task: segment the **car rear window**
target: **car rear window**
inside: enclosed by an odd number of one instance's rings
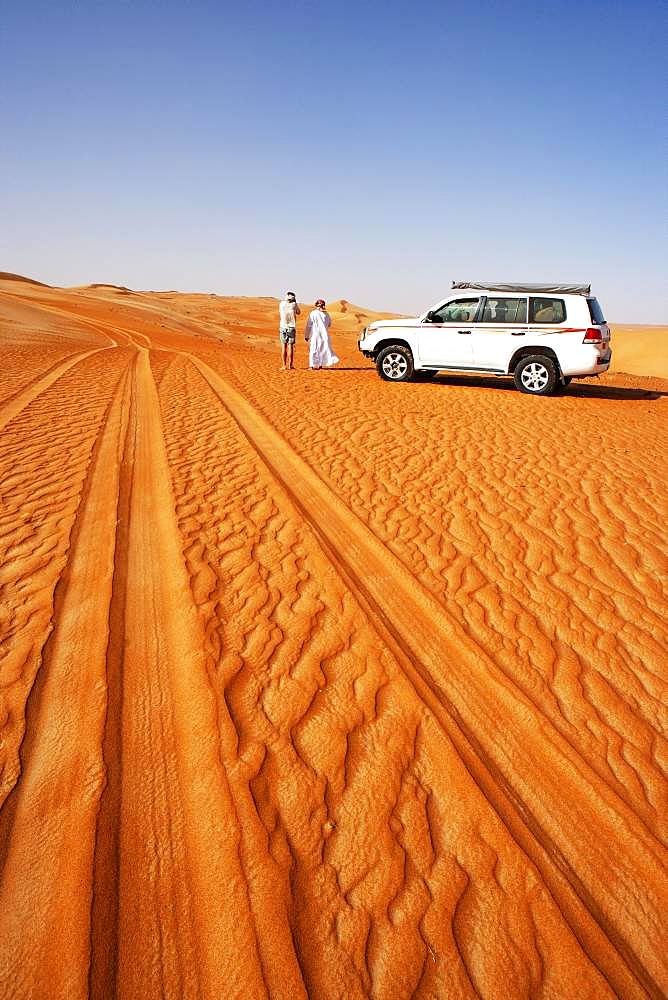
[[[606,323],[602,309],[597,299],[595,298],[588,298],[587,301],[592,322],[598,325]]]
[[[566,312],[564,300],[544,297],[531,297],[529,313],[530,315],[530,323],[540,323],[555,324],[564,322],[566,318]]]

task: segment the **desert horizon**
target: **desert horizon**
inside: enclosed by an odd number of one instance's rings
[[[524,396],[506,379],[441,374],[431,382],[385,383],[356,348],[360,327],[384,315],[340,299],[329,304],[337,367],[309,372],[302,311],[297,327],[296,372],[279,372],[278,299],[130,289],[102,284],[60,289],[6,272],[0,274],[1,581],[0,684],[0,997],[7,998],[271,998],[660,997],[668,990],[664,934],[666,895],[665,673],[667,327],[612,323],[613,367],[602,377],[574,381],[553,398]]]
[[[106,289],[113,296],[133,295],[137,303],[143,297],[154,298],[154,305],[168,303],[174,309],[185,310],[186,315],[196,315],[201,322],[207,323],[207,302],[213,299],[230,307],[231,313],[228,317],[223,307],[208,315],[221,325],[220,335],[229,334],[229,322],[234,329],[241,321],[235,313],[245,304],[251,307],[242,309],[249,336],[257,336],[257,344],[273,350],[275,344],[276,316],[280,295],[248,295],[238,296],[214,292],[191,292],[172,289],[158,290],[142,290],[112,283],[96,282],[83,285],[64,286],[50,285],[33,277],[0,271],[0,282],[23,283],[57,291],[75,293],[93,291],[100,297]],[[668,379],[668,323],[618,323],[611,319],[613,354],[611,372]],[[346,335],[359,332],[362,326],[376,319],[409,315],[397,311],[372,309],[352,303],[347,298],[338,298],[327,302],[327,308],[339,322],[339,333]],[[447,295],[450,290],[443,288],[440,295]],[[187,312],[188,305],[197,311]],[[432,304],[424,303],[424,309]],[[300,300],[305,307],[309,304]]]

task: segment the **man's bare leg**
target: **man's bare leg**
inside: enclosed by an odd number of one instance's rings
[[[282,342],[281,348],[282,358],[282,362],[281,369],[282,371],[286,370],[287,364],[287,357],[288,345]]]
[[[288,346],[288,367],[292,370],[294,370],[294,344],[290,343]]]

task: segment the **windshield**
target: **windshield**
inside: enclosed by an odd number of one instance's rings
[[[596,298],[587,298],[591,319],[594,324],[600,325],[606,322],[601,306]]]

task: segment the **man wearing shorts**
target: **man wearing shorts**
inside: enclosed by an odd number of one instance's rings
[[[294,369],[294,348],[296,337],[296,318],[300,313],[300,309],[297,303],[295,293],[289,291],[279,305],[279,332],[282,354],[282,362],[281,371]]]

